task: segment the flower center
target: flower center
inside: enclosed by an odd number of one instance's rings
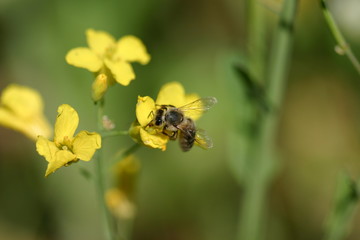
[[[58,147],[59,147],[59,149],[68,151],[72,152],[72,144],[71,139],[67,136],[65,136],[62,142],[63,143],[60,143]]]
[[[114,57],[115,50],[116,48],[115,44],[111,44],[113,45],[108,46],[105,51],[104,56],[104,58],[106,58],[113,61],[115,60]]]

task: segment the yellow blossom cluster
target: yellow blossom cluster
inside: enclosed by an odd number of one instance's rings
[[[43,113],[43,100],[37,91],[27,87],[12,84],[3,90],[0,99],[0,125],[16,130],[36,141],[36,151],[48,161],[45,177],[62,167],[81,160],[90,161],[97,149],[101,148],[101,135],[95,132],[81,131],[74,136],[79,123],[79,117],[77,111],[68,104],[63,104],[58,107],[58,113],[55,124],[53,140],[48,140],[52,134],[51,127]],[[76,67],[84,68],[96,74],[92,86],[92,97],[95,102],[102,100],[109,86],[118,83],[124,86],[128,85],[136,78],[131,63],[137,62],[145,66],[150,60],[150,56],[141,40],[134,36],[128,35],[117,40],[107,32],[88,29],[86,33],[88,47],[80,47],[70,50],[65,57],[67,63]],[[136,119],[129,129],[130,136],[137,142],[149,147],[164,150],[170,138],[158,129],[149,125],[160,106],[164,105],[176,107],[180,107],[199,99],[198,94],[186,94],[182,85],[177,82],[170,82],[161,88],[155,101],[149,96],[139,97],[136,106]],[[127,190],[117,188],[108,194],[111,203],[118,202],[110,199],[121,199],[122,207],[127,205],[130,210],[131,202]],[[201,116],[201,112],[189,112],[186,117],[196,120]],[[132,159],[123,162],[129,164],[121,168],[132,169],[128,166],[136,167],[136,161]],[[112,129],[103,128],[108,131]]]
[[[126,87],[131,81],[135,79],[135,74],[130,63],[134,62],[138,62],[144,65],[150,61],[150,56],[141,40],[136,37],[131,35],[125,36],[116,41],[114,37],[103,31],[96,31],[92,29],[88,29],[86,32],[88,47],[81,47],[75,48],[69,51],[66,56],[67,63],[74,66],[87,69],[97,75],[93,84],[93,89],[92,96],[94,101],[100,100],[104,95],[109,87],[117,82]]]

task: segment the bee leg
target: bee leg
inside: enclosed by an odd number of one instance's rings
[[[172,136],[170,136],[170,140],[176,140],[178,133],[178,131],[174,131],[176,132],[173,132]]]
[[[151,115],[153,119],[154,116],[154,112],[152,111],[151,111],[148,116],[147,118],[150,118]]]
[[[167,130],[167,126],[164,126],[162,133],[170,138],[170,140],[176,140],[178,132],[179,131],[165,131]],[[170,132],[171,134],[168,133]]]
[[[177,132],[172,132],[172,134],[168,134],[167,132],[163,131],[162,133],[170,138],[170,140],[176,140],[177,136]]]
[[[147,118],[153,117],[152,118],[152,119],[145,127],[151,126],[153,121],[154,116],[154,112],[152,111],[151,111],[148,116]]]

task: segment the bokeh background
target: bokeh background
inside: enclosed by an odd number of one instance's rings
[[[83,0],[0,0],[0,91],[12,82],[38,89],[45,101],[45,114],[53,125],[57,107],[65,102],[76,108],[80,116],[79,129],[96,130],[96,109],[91,99],[92,73],[65,64],[65,54],[73,47],[86,46],[85,29],[90,28],[107,31],[117,38],[129,33],[141,37],[153,59],[147,66],[134,65],[137,77],[128,87],[115,85],[107,92],[105,112],[115,123],[118,130],[127,129],[135,118],[135,106],[138,95],[156,97],[159,87],[170,81],[180,81],[188,93],[197,93],[202,96],[216,96],[220,102],[197,123],[212,137],[215,147],[207,152],[197,147],[187,153],[181,152],[177,143],[170,143],[166,152],[142,147],[136,154],[142,165],[137,194],[138,214],[133,227],[133,239],[214,240],[236,238],[242,189],[236,181],[229,163],[228,134],[234,131],[234,113],[243,107],[229,93],[229,81],[237,81],[233,66],[245,53],[247,45],[246,1],[224,0],[137,0],[107,1]],[[281,117],[277,145],[282,157],[267,202],[267,239],[318,239],[323,236],[324,224],[332,204],[338,173],[344,170],[356,179],[360,170],[360,120],[360,85],[359,76],[346,58],[334,53],[334,42],[328,29],[317,1],[303,0],[300,4],[295,27],[293,55]],[[43,178],[47,162],[36,153],[35,144],[19,133],[0,127],[0,240],[60,239],[72,240],[85,239],[103,239],[103,230],[93,182],[79,174],[82,167],[92,172],[93,162],[75,164],[70,167],[61,169],[49,177]],[[360,56],[359,0],[329,0],[329,5],[356,54]],[[129,136],[108,138],[104,143],[107,156],[134,144]],[[258,1],[269,9],[267,19],[275,24],[276,17],[271,9],[278,7],[281,1]],[[350,239],[360,239],[360,219],[356,213]],[[268,28],[269,47],[273,28]]]

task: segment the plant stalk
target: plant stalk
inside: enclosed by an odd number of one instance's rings
[[[276,166],[276,155],[275,148],[278,126],[279,110],[281,107],[289,65],[292,40],[292,35],[297,5],[297,0],[284,0],[283,6],[275,33],[269,61],[268,72],[266,82],[266,98],[270,107],[270,111],[264,115],[259,124],[259,134],[255,140],[253,145],[253,149],[249,157],[252,161],[251,174],[248,175],[244,185],[244,195],[240,211],[240,216],[238,240],[257,240],[264,239],[264,229],[266,196],[274,174],[274,170]]]
[[[341,50],[340,54],[345,54],[348,58],[358,73],[360,74],[360,64],[358,60],[354,54],[350,46],[346,41],[344,37],[334,19],[326,4],[325,0],[320,0],[321,5],[325,19],[334,38],[338,45],[337,47]]]
[[[101,147],[98,151],[97,156],[96,173],[97,179],[96,177],[97,185],[97,190],[100,206],[101,209],[103,213],[103,220],[105,227],[105,239],[111,240],[115,240],[115,229],[113,225],[113,220],[106,206],[105,197],[105,188],[103,158],[103,152]],[[104,101],[103,99],[98,102],[97,120],[98,128],[98,129],[101,135],[103,135],[104,130],[102,122],[102,120],[104,109]]]
[[[249,12],[248,27],[248,46],[249,72],[252,79],[257,83],[264,82],[265,62],[265,52],[266,43],[265,45],[266,33],[265,14],[265,10],[262,4],[257,0],[248,0],[249,5],[248,8]]]

